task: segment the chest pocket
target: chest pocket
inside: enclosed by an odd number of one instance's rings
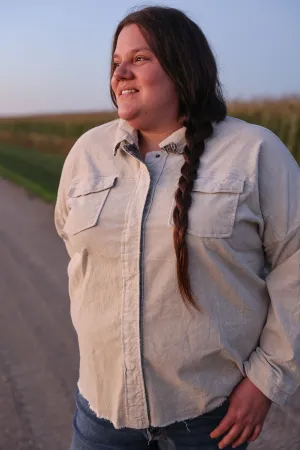
[[[68,193],[68,205],[70,209],[63,231],[68,234],[74,235],[84,230],[92,227],[96,225],[102,209],[110,190],[115,185],[116,176],[109,176],[105,177],[101,177],[94,179],[82,181],[71,186]]]
[[[222,180],[211,178],[199,177],[194,183],[193,189],[191,194],[192,198],[192,203],[189,209],[188,214],[189,223],[187,233],[200,237],[210,237],[223,238],[231,236],[235,219],[239,196],[243,191],[244,180],[227,178]],[[173,212],[175,205],[175,200],[174,200],[169,217],[169,224],[174,226],[173,216]]]

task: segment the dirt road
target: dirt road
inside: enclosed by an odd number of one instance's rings
[[[56,234],[53,223],[53,206],[48,205],[29,195],[21,188],[15,186],[6,180],[0,179],[0,378],[0,450],[68,450],[72,431],[71,426],[78,369],[78,353],[76,336],[69,317],[69,301],[67,289],[67,266],[68,258],[63,244]],[[286,412],[275,405],[272,406],[260,438],[248,450],[300,450],[300,391],[293,399],[293,405],[299,405],[296,419],[291,419],[291,406]]]

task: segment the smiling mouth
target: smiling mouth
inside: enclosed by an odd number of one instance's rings
[[[128,97],[133,95],[139,92],[138,90],[134,91],[135,92],[131,91],[127,92],[122,93],[122,91],[119,96],[120,97]]]

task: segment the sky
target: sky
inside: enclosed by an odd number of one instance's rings
[[[106,1],[98,0],[0,0],[0,116],[45,113],[96,111],[109,110],[113,108],[109,95],[109,71],[112,36],[118,23],[132,7],[155,4],[166,5],[180,9],[199,25],[209,41],[217,60],[221,81],[227,100],[282,96],[300,94],[300,0],[165,0],[144,2],[123,0]]]

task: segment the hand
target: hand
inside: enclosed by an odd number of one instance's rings
[[[235,387],[229,397],[230,404],[227,413],[218,426],[214,429],[210,435],[211,438],[217,438],[228,431],[219,444],[219,448],[222,449],[231,444],[233,448],[237,447],[246,441],[251,442],[257,439],[262,430],[264,421],[270,408],[272,401],[267,397],[246,377]]]

